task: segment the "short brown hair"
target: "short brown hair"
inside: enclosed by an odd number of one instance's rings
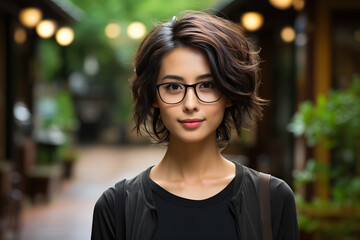
[[[253,50],[250,43],[236,24],[216,16],[202,12],[189,12],[177,20],[173,20],[157,26],[148,34],[142,42],[135,56],[134,63],[135,71],[132,81],[132,90],[134,101],[133,117],[135,122],[135,128],[139,134],[142,128],[158,143],[167,143],[169,139],[169,132],[161,121],[159,109],[152,106],[156,98],[156,83],[164,54],[180,46],[196,48],[204,52],[208,58],[215,85],[232,103],[232,107],[226,108],[223,120],[216,131],[218,146],[223,147],[229,142],[232,128],[236,129],[239,136],[244,124],[248,119],[250,123],[254,123],[261,118],[264,101],[255,94],[259,83],[259,59],[258,52]]]

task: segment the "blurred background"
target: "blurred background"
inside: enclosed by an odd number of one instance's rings
[[[131,118],[132,99],[129,89],[129,79],[133,71],[131,58],[142,39],[155,25],[187,9],[208,11],[235,22],[243,27],[250,40],[260,49],[262,80],[259,95],[271,101],[264,111],[264,119],[256,129],[244,130],[242,139],[233,138],[228,148],[222,153],[228,158],[284,179],[295,192],[302,239],[360,239],[360,140],[360,0],[185,0],[179,1],[163,0],[0,0],[0,239],[12,240],[71,239],[90,239],[93,206],[103,191],[121,179],[131,177],[160,160],[165,151],[162,147],[151,145],[146,137],[139,137],[131,131],[133,124]]]

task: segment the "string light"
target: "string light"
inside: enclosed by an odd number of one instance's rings
[[[74,34],[73,30],[69,27],[63,27],[59,29],[58,30],[56,34],[56,41],[62,46],[66,46],[72,43],[72,42],[74,38]]]
[[[36,26],[42,18],[42,14],[41,10],[37,8],[29,7],[30,8],[25,8],[20,11],[19,15],[19,19],[21,23],[25,26],[29,28],[32,28]]]
[[[43,20],[36,26],[36,30],[39,36],[43,38],[49,38],[54,35],[56,29],[56,25],[54,21],[52,20]]]

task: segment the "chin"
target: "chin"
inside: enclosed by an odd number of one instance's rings
[[[195,133],[191,134],[188,134],[180,136],[174,136],[174,140],[180,142],[184,143],[193,144],[200,143],[208,141],[216,141],[216,139],[215,134],[213,138],[212,135],[202,136],[201,134],[193,132]]]

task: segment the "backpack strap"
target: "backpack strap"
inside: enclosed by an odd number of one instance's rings
[[[124,180],[115,184],[115,239],[118,240],[125,240],[126,238],[125,214],[125,180]]]
[[[262,224],[263,240],[272,240],[272,231],[271,216],[270,195],[270,189],[269,191],[270,185],[270,176],[269,174],[265,174],[260,172],[259,194],[260,209]]]

